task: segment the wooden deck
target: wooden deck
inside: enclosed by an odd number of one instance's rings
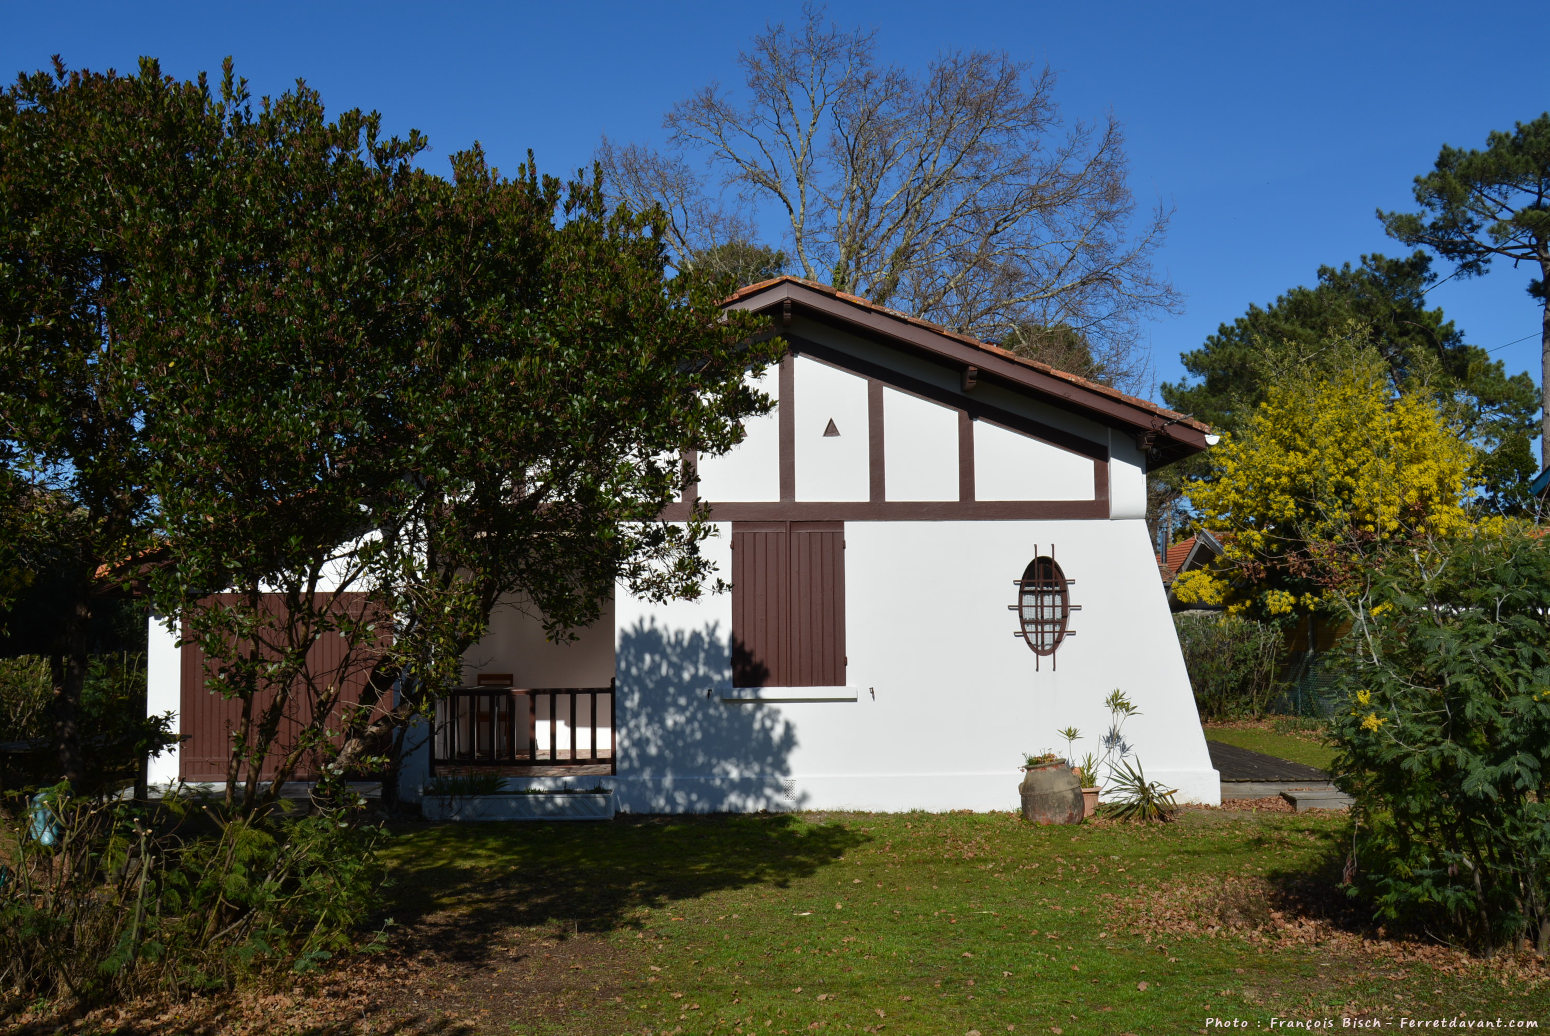
[[[1213,767],[1217,769],[1223,782],[1286,782],[1326,782],[1330,780],[1329,774],[1318,768],[1215,741],[1208,740],[1207,745]]]
[[[1219,773],[1222,800],[1252,799],[1279,796],[1292,803],[1299,812],[1309,809],[1347,809],[1352,800],[1336,788],[1327,772],[1312,766],[1287,760],[1208,739],[1207,744],[1213,766]]]

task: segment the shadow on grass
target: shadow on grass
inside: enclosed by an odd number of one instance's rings
[[[390,881],[385,912],[409,930],[411,941],[420,942],[455,924],[457,943],[434,946],[442,958],[471,962],[487,959],[502,933],[513,927],[548,929],[551,939],[638,927],[640,912],[719,891],[761,885],[779,889],[808,876],[870,838],[839,824],[815,824],[789,815],[618,818],[610,823],[411,825],[400,826],[387,857]]]
[[[1243,915],[1239,920],[1251,923],[1253,927],[1264,927],[1273,910],[1284,917],[1310,921],[1353,936],[1371,938],[1377,936],[1378,926],[1366,904],[1348,894],[1348,887],[1342,882],[1350,844],[1350,831],[1347,823],[1320,828],[1316,836],[1319,844],[1296,864],[1267,868],[1265,875],[1266,895],[1253,902],[1230,907]]]

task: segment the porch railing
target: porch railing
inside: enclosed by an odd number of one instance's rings
[[[547,766],[575,766],[609,764],[611,773],[615,758],[616,714],[615,680],[608,687],[532,689],[484,686],[456,689],[437,703],[432,767]]]

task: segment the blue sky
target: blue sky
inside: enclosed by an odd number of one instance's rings
[[[1543,3],[1511,0],[1473,8],[1452,3],[1001,3],[856,0],[829,5],[840,25],[874,28],[880,58],[919,70],[944,49],[1000,49],[1060,73],[1056,97],[1067,119],[1097,119],[1112,109],[1125,128],[1137,200],[1173,206],[1175,216],[1158,262],[1186,296],[1186,310],[1146,327],[1159,381],[1181,377],[1178,356],[1248,307],[1313,279],[1318,265],[1355,261],[1365,252],[1404,253],[1374,219],[1374,209],[1410,209],[1412,178],[1431,168],[1441,144],[1482,147],[1487,133],[1550,110],[1550,63],[1544,59]],[[661,116],[672,104],[710,81],[738,84],[737,51],[769,21],[800,19],[798,3],[583,3],[28,3],[0,0],[0,74],[43,68],[57,52],[73,67],[132,69],[140,54],[159,56],[166,72],[182,77],[217,69],[229,53],[256,93],[279,94],[301,76],[318,89],[331,109],[375,108],[392,130],[421,129],[433,143],[427,166],[440,171],[446,156],[478,139],[496,164],[512,170],[531,147],[544,171],[563,174],[588,163],[601,136],[649,142],[661,138]],[[1531,273],[1501,265],[1485,278],[1445,283],[1430,294],[1477,344],[1538,379],[1539,309],[1524,291]]]

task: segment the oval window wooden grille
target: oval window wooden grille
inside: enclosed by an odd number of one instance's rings
[[[1069,587],[1074,581],[1068,580],[1053,556],[1039,555],[1030,562],[1018,583],[1018,603],[1014,606],[1018,613],[1019,623],[1018,635],[1022,636],[1035,655],[1042,657],[1052,656],[1065,637],[1072,634],[1068,627],[1071,610]]]

